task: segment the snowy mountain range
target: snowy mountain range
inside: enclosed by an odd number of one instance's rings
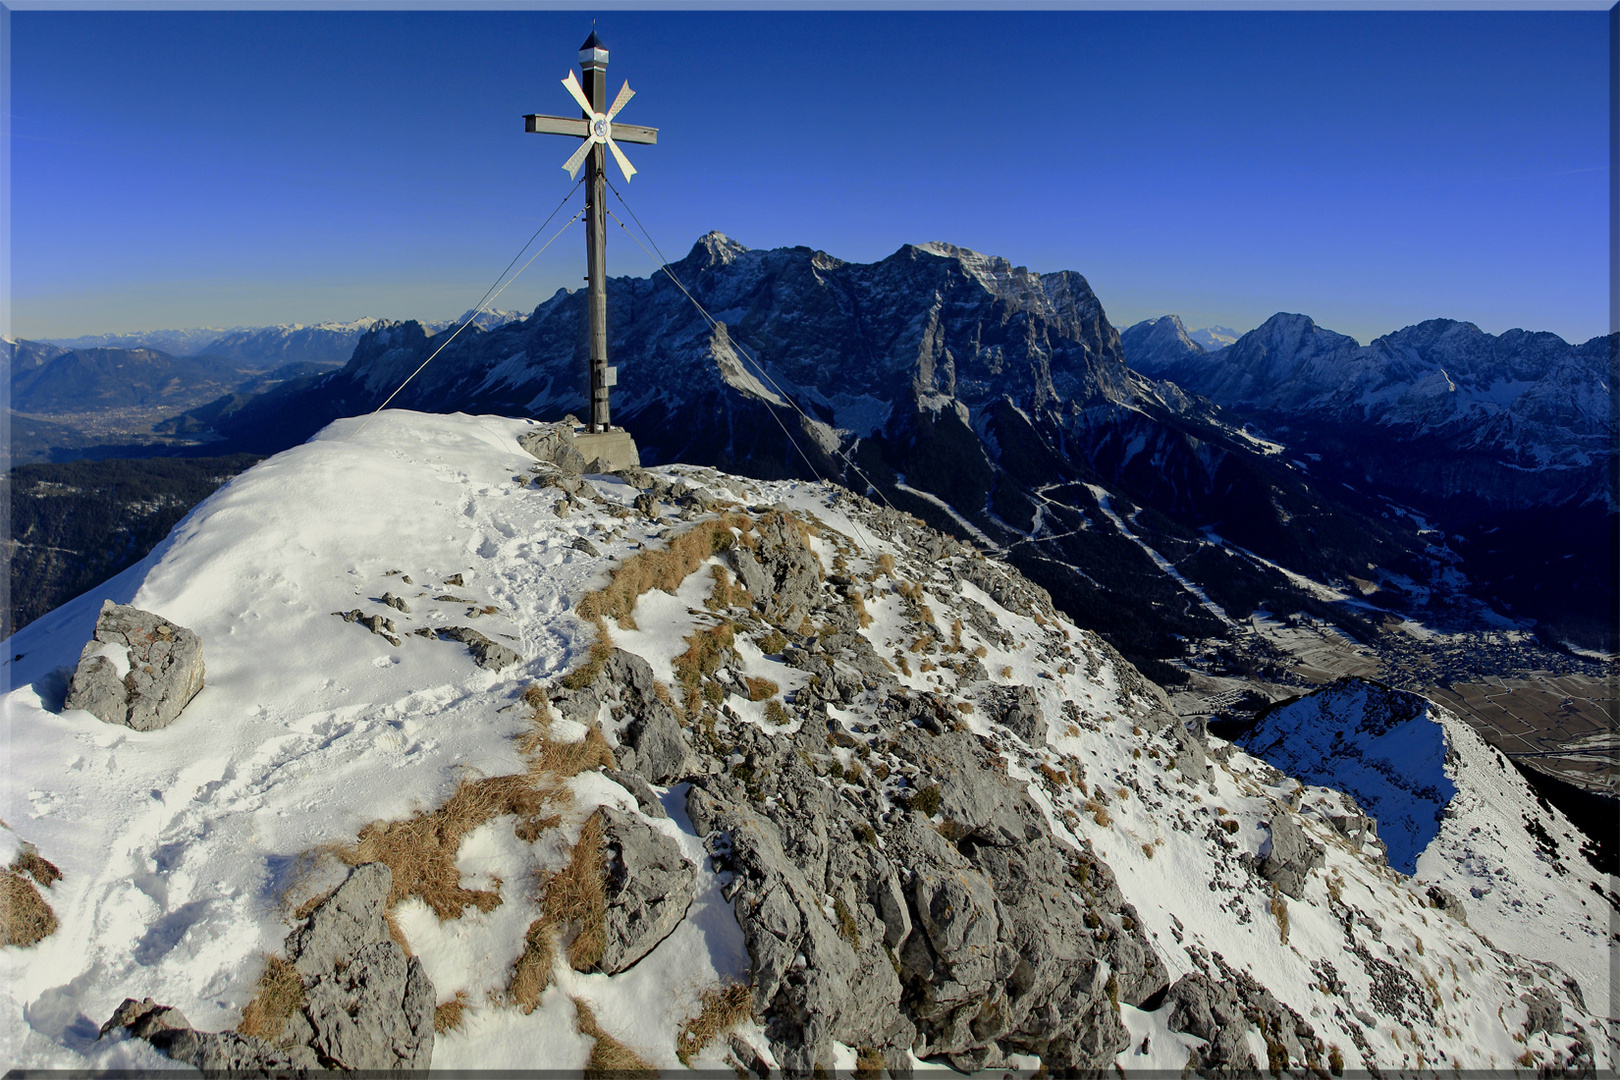
[[[1226,327],[1217,325],[1206,328],[1187,330],[1188,336],[1208,352],[1215,352],[1233,343],[1240,337],[1241,333]]]
[[[963,1069],[1336,1073],[1365,1070],[1610,1071],[1617,1060],[1605,952],[1616,899],[1578,852],[1579,836],[1465,726],[1423,699],[1352,679],[1272,710],[1233,744],[1175,720],[1160,689],[1004,561],[831,484],[749,479],[687,464],[580,477],[522,449],[545,429],[527,419],[392,411],[337,423],[221,487],[141,563],[8,640],[10,756],[0,795],[7,851],[30,871],[60,926],[33,947],[0,949],[6,1060],[23,1068],[166,1068],[185,1047],[228,1045],[251,1060],[354,1062],[358,1036],[325,1011],[333,975],[284,973],[350,865],[388,868],[387,928],[369,956],[411,955],[415,1008],[432,1008],[431,1063],[440,1068],[724,1067],[797,1071],[948,1064]],[[207,684],[168,728],[137,732],[62,706],[68,680],[106,599],[152,612],[200,638]],[[1081,337],[1067,337],[1051,370],[1024,372],[1029,389],[1092,377],[1100,395],[1141,392],[1087,368]],[[103,1024],[126,997],[177,1008],[160,1024]],[[1070,279],[1050,307],[1085,332],[1086,297]],[[410,326],[370,334],[371,364],[415,341]],[[1028,325],[1010,311],[1003,361]],[[955,376],[966,387],[989,361],[975,356]],[[979,280],[1017,287],[992,264]],[[874,349],[873,396],[888,386]]]
[[[664,276],[609,281],[610,356],[619,367],[613,417],[636,436],[646,461],[691,461],[763,477],[828,476],[865,491],[869,485],[936,526],[986,540],[1141,665],[1181,653],[1177,640],[1220,636],[1225,619],[1255,610],[1315,611],[1316,597],[1278,569],[1343,588],[1352,576],[1392,583],[1380,598],[1429,597],[1401,582],[1507,604],[1571,637],[1605,641],[1601,613],[1586,611],[1612,579],[1584,518],[1559,531],[1573,547],[1449,501],[1447,485],[1410,486],[1425,469],[1409,467],[1385,487],[1338,471],[1340,461],[1295,440],[1181,387],[1132,370],[1120,338],[1084,277],[1071,271],[1041,274],[947,244],[908,245],[879,262],[855,265],[804,247],[757,251],[712,232],[671,268],[708,315]],[[424,410],[498,411],[554,418],[583,409],[583,291],[559,292],[523,321],[460,337],[405,388],[395,403]],[[336,418],[373,409],[439,346],[415,323],[377,324],[341,372],[242,408],[216,427],[226,449],[273,453]],[[1586,427],[1564,438],[1586,448],[1591,468],[1508,470],[1525,490],[1596,483]],[[1468,532],[1481,561],[1458,570],[1432,542],[1431,519],[1448,534]],[[1200,349],[1173,320],[1161,322],[1184,350]],[[1430,470],[1443,476],[1455,455],[1441,445]],[[1241,340],[1265,341],[1276,319]]]
[[[249,363],[342,363],[348,360],[359,337],[379,319],[368,317],[346,322],[323,322],[315,325],[283,324],[261,327],[201,328],[87,335],[69,339],[44,339],[42,343],[70,350],[101,348],[120,349],[151,349],[179,357],[197,356],[206,354]],[[467,312],[455,319],[425,324],[430,333],[458,326],[470,319],[482,329],[491,329],[524,317],[522,312],[499,310]]]
[[[1305,315],[1279,313],[1214,357],[1189,338],[1174,315],[1138,324],[1123,335],[1132,368],[1210,399],[1238,418],[1257,421],[1322,456],[1355,458],[1352,471],[1394,490],[1443,499],[1475,498],[1513,509],[1586,502],[1616,507],[1606,478],[1613,462],[1610,386],[1614,341],[1605,336],[1574,346],[1551,334],[1514,330],[1491,336],[1470,323],[1437,318],[1386,335],[1367,345],[1317,326]]]

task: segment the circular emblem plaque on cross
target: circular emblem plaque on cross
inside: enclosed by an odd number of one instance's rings
[[[603,117],[598,116],[594,122],[592,130],[597,141],[605,141],[608,133],[608,121]]]

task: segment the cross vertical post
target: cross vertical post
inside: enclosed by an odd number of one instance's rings
[[[606,230],[605,175],[606,144],[598,143],[592,146],[585,160],[587,201],[586,216],[586,240],[588,275],[588,326],[589,348],[588,373],[589,401],[588,433],[605,432],[610,428],[609,390],[607,384],[607,341],[605,247]],[[606,67],[609,53],[593,31],[579,52],[585,95],[592,108],[584,117],[588,121],[606,112]]]
[[[561,83],[582,111],[582,118],[537,114],[525,115],[526,132],[566,135],[584,139],[563,166],[572,179],[584,165],[586,194],[587,312],[588,361],[587,367],[588,435],[605,435],[610,431],[609,388],[616,382],[607,361],[606,272],[605,244],[607,215],[605,161],[610,152],[628,180],[637,172],[617,143],[657,144],[657,128],[616,122],[615,117],[635,94],[626,83],[610,105],[606,96],[606,70],[608,51],[593,31],[578,53],[584,82],[577,81],[571,70]],[[628,456],[635,457],[633,441],[622,431],[606,442],[624,443]]]

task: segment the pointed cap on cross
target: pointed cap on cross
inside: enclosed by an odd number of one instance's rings
[[[609,54],[607,49],[600,40],[593,29],[589,37],[580,48],[579,57],[582,67],[588,69],[595,67],[605,68],[608,61]]]

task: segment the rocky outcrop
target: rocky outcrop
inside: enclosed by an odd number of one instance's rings
[[[564,422],[541,425],[519,436],[518,441],[522,448],[540,461],[554,465],[566,475],[577,476],[585,471],[587,462],[582,452],[578,449],[574,436],[574,418],[570,416]]]
[[[92,640],[83,649],[64,704],[65,709],[85,709],[106,723],[122,724],[139,731],[157,730],[171,724],[205,685],[201,644],[196,634],[155,614],[107,600],[103,604]]]
[[[606,885],[606,944],[597,969],[611,975],[627,970],[665,939],[684,918],[694,895],[698,868],[683,856],[677,843],[638,816],[604,808],[604,847],[607,854]]]
[[[1045,746],[1047,736],[1046,721],[1034,689],[1028,686],[996,686],[987,692],[986,704],[991,716],[1034,747]]]
[[[566,719],[588,724],[596,722],[603,705],[608,706],[611,721],[603,726],[616,733],[620,746],[615,752],[619,767],[655,784],[675,783],[701,768],[685,738],[673,707],[657,694],[657,683],[650,665],[638,655],[614,648],[589,684],[578,688],[558,687],[550,700],[554,709]]]
[[[1008,779],[1002,759],[977,735],[904,724],[891,743],[895,759],[932,781],[930,798],[914,798],[909,812],[870,789],[835,796],[812,763],[842,736],[825,721],[810,717],[791,741],[770,739],[747,727],[741,734],[747,779],[717,773],[696,779],[687,803],[693,825],[708,841],[717,865],[735,875],[730,894],[754,963],[754,999],[784,1069],[807,1072],[831,1062],[832,1042],[871,1047],[898,1064],[908,1051],[965,1069],[994,1067],[1014,1053],[1038,1053],[1050,1068],[1102,1068],[1128,1042],[1115,1002],[1141,1003],[1166,985],[1166,973],[1106,865],[1089,853],[1060,845],[1021,783]]]
[[[384,864],[372,863],[356,867],[341,886],[312,912],[303,925],[289,934],[285,944],[286,953],[300,974],[311,977],[330,971],[364,946],[385,940],[388,936],[384,914],[385,905],[392,882],[392,874]]]
[[[1217,953],[1212,956],[1220,979],[1196,971],[1184,976],[1167,989],[1164,1006],[1168,1011],[1168,1028],[1204,1039],[1205,1044],[1193,1050],[1192,1068],[1199,1076],[1257,1075],[1260,1068],[1250,1048],[1249,1033],[1257,1033],[1267,1048],[1266,1070],[1277,1075],[1292,1062],[1319,1076],[1326,1073],[1322,1059],[1325,1047],[1312,1026],[1245,972],[1232,969]]]
[[[1325,859],[1325,850],[1321,845],[1310,839],[1292,815],[1279,810],[1269,823],[1270,849],[1259,864],[1259,873],[1266,880],[1275,884],[1280,891],[1296,899],[1301,897],[1310,871],[1322,867]]]
[[[794,626],[815,605],[823,573],[821,565],[789,519],[783,514],[767,514],[759,522],[760,543],[755,550],[740,549],[733,552],[732,561],[739,578],[751,594],[764,605],[766,618],[783,625]]]
[[[203,1032],[193,1029],[184,1015],[177,1009],[159,1004],[149,997],[139,1001],[128,997],[100,1029],[99,1039],[118,1029],[127,1029],[132,1036],[146,1040],[174,1060],[201,1070],[205,1075],[302,1076],[320,1069],[321,1064],[314,1051],[305,1045],[284,1050],[262,1039],[233,1032]]]
[[[466,644],[477,666],[497,672],[508,666],[522,662],[522,656],[515,651],[494,641],[481,633],[468,627],[449,627],[439,632],[442,637]]]
[[[196,1032],[176,1009],[128,998],[102,1028],[102,1035],[121,1026],[178,1060],[212,1074],[218,1072],[276,1075],[322,1069],[391,1072],[428,1069],[433,1055],[435,987],[418,958],[409,956],[389,935],[382,910],[393,880],[385,864],[358,865],[286,940],[286,952],[302,982],[302,1001],[275,1042],[234,1032]]]

